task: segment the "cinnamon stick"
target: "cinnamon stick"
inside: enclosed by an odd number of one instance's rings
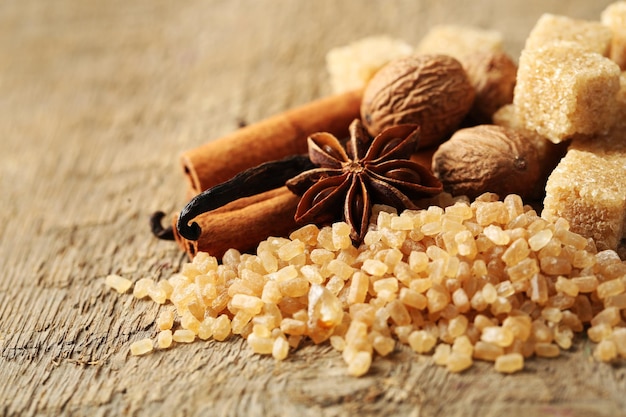
[[[254,249],[257,244],[270,236],[285,236],[297,228],[294,218],[294,214],[299,198],[284,187],[276,189],[250,197],[238,199],[218,209],[207,212],[194,219],[202,229],[202,233],[197,241],[187,240],[178,233],[176,226],[178,218],[177,214],[172,220],[173,230],[175,239],[183,251],[187,252],[189,258],[193,258],[199,251],[206,252],[221,259],[226,250],[233,248],[243,252]]]
[[[347,136],[350,122],[359,117],[362,91],[353,91],[320,99],[242,128],[230,134],[185,152],[181,156],[181,162],[192,196],[229,179],[239,172],[268,161],[280,159],[290,155],[307,153],[307,136],[319,131],[329,132],[339,137]]]

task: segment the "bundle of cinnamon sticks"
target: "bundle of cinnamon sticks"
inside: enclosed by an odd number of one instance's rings
[[[266,162],[283,158],[290,155],[307,153],[307,137],[314,132],[329,132],[339,137],[347,137],[349,123],[359,117],[362,91],[354,91],[317,100],[240,129],[224,137],[214,140],[183,153],[181,157],[182,168],[188,181],[188,193],[190,198],[209,188],[228,180],[240,172]],[[237,200],[218,209],[202,214],[193,220],[203,229],[198,241],[187,240],[178,233],[176,225],[178,214],[172,218],[174,237],[180,246],[192,259],[199,250],[220,258],[228,248],[233,248],[244,251],[254,248],[259,242],[270,236],[284,236],[297,227],[293,218],[299,198],[284,187]]]

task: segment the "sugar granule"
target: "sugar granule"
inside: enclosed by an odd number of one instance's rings
[[[342,353],[349,375],[365,375],[376,356],[387,356],[404,344],[419,354],[434,354],[434,362],[453,372],[464,372],[477,360],[493,362],[496,372],[511,373],[522,370],[525,360],[533,356],[556,357],[571,347],[573,337],[589,324],[588,337],[598,344],[593,357],[604,362],[626,357],[626,334],[620,316],[626,307],[626,287],[622,278],[626,265],[613,251],[595,251],[581,236],[569,230],[568,221],[546,221],[516,196],[507,196],[502,202],[492,194],[480,196],[471,204],[462,198],[443,209],[407,210],[399,214],[378,206],[363,244],[356,248],[338,244],[345,231],[345,222],[321,228],[306,226],[292,234],[293,239],[272,238],[260,243],[256,254],[241,254],[231,249],[221,262],[203,252],[163,283],[139,280],[136,285],[145,288],[134,292],[138,299],[157,289],[163,290],[175,308],[161,312],[156,323],[161,330],[155,344],[162,349],[176,343],[190,343],[197,339],[222,341],[234,334],[246,339],[252,352],[282,360],[307,337],[316,343],[328,343]],[[156,345],[149,339],[133,345],[132,354],[146,354]],[[473,250],[450,250],[451,242],[462,243]],[[434,234],[422,234],[425,224]],[[150,297],[158,304],[162,297]],[[410,220],[413,230],[406,227]],[[393,234],[393,239],[382,238]]]

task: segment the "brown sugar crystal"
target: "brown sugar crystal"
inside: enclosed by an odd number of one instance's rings
[[[165,295],[174,308],[164,309],[155,323],[160,330],[155,340],[143,339],[130,345],[134,356],[201,340],[225,341],[232,334],[246,339],[250,352],[283,360],[306,339],[317,344],[327,342],[342,355],[348,375],[361,376],[368,372],[376,357],[389,355],[397,349],[409,349],[420,355],[433,355],[433,361],[451,372],[464,372],[478,360],[491,362],[498,373],[522,372],[525,361],[534,356],[553,358],[572,347],[574,335],[588,327],[587,336],[595,344],[593,357],[608,362],[626,357],[626,333],[621,316],[626,306],[626,286],[623,281],[626,265],[613,250],[597,252],[587,239],[571,231],[569,222],[561,218],[551,221],[542,218],[517,195],[509,195],[500,201],[495,193],[485,193],[470,203],[466,198],[447,198],[448,204],[397,213],[389,207],[377,206],[363,243],[358,248],[342,243],[347,224],[342,222],[322,227],[307,225],[284,238],[270,237],[259,244],[255,255],[228,249],[221,260],[201,251],[178,272],[164,281],[137,281],[136,285],[162,288],[165,281],[172,290]],[[602,155],[611,160],[616,152],[606,149]],[[143,289],[133,294],[146,299]]]
[[[617,94],[620,88],[620,70],[617,64],[597,53],[590,52],[577,43],[561,41],[551,43],[536,49],[526,49],[521,53],[514,97],[516,115],[527,129],[533,131],[555,143],[559,143],[576,135],[592,135],[606,133],[615,122],[617,105]]]
[[[517,65],[511,56],[503,51],[481,51],[469,54],[460,60],[476,92],[473,105],[468,115],[470,121],[477,124],[490,123],[495,112],[502,106],[512,102],[517,73]]]
[[[625,232],[626,206],[626,131],[619,132],[585,141],[581,140],[574,141],[567,153],[548,179],[546,187],[546,195],[542,217],[548,220],[554,220],[561,216],[570,222],[572,231],[587,237],[593,238],[598,249],[616,249]]]

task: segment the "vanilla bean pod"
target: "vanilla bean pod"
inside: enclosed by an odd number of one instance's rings
[[[161,223],[162,219],[167,215],[161,211],[157,211],[152,214],[150,218],[150,227],[152,232],[154,236],[162,240],[175,240],[175,238],[172,227],[164,228]]]
[[[267,162],[239,173],[229,180],[206,190],[194,197],[181,211],[176,226],[180,235],[189,240],[196,240],[200,237],[201,229],[197,222],[190,223],[194,218],[203,213],[216,209],[240,198],[251,196],[283,186],[286,181],[305,171],[315,167],[307,155],[293,155],[280,160]]]

